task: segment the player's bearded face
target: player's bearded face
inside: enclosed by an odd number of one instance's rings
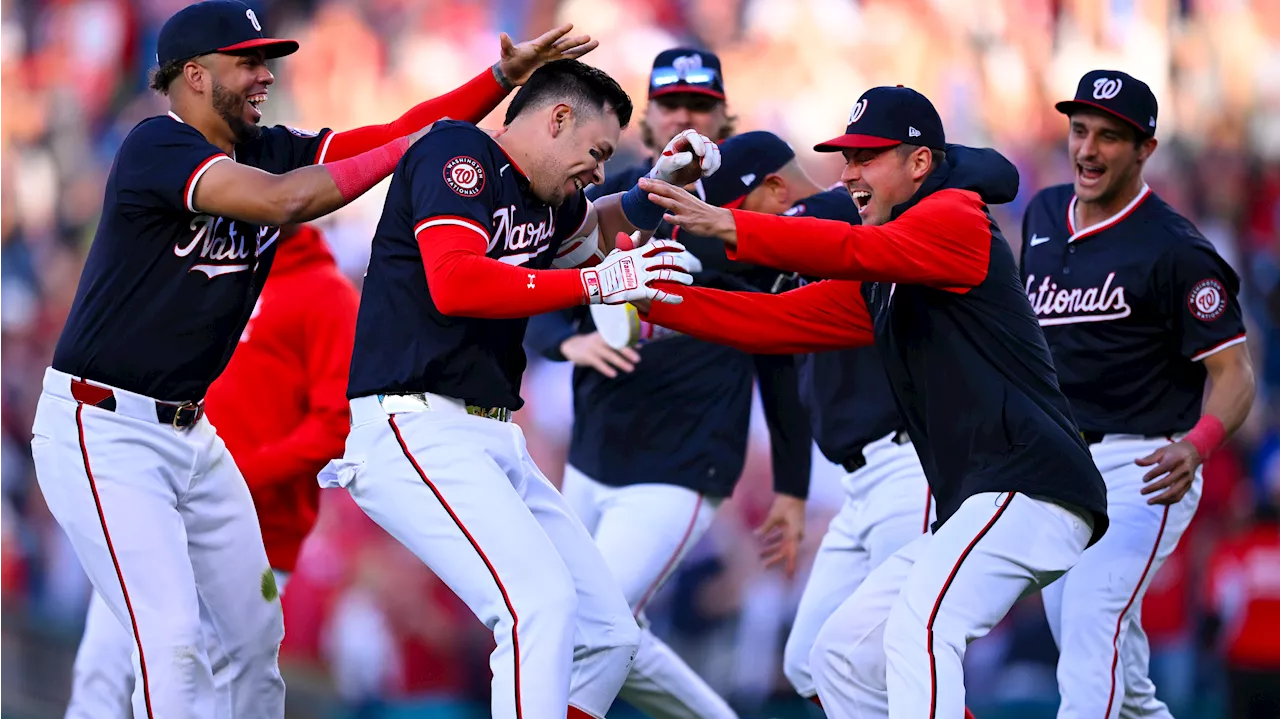
[[[699,133],[718,141],[726,138],[728,121],[725,103],[709,96],[690,93],[681,93],[658,98],[648,102],[642,124],[645,145],[656,152],[660,151],[678,134],[687,129],[693,129]]]
[[[846,165],[840,179],[855,202],[863,224],[873,226],[885,224],[890,220],[893,207],[910,199],[916,188],[911,165],[911,156],[900,154],[895,148],[869,148],[844,150]]]
[[[1099,113],[1079,112],[1070,117],[1069,154],[1073,163],[1075,192],[1080,201],[1105,204],[1132,185],[1136,174],[1140,172],[1141,145],[1135,143],[1135,132],[1120,119]]]
[[[593,116],[573,116],[546,147],[541,168],[534,179],[533,190],[540,200],[554,207],[560,206],[571,196],[589,185],[604,182],[604,164],[615,148],[621,132],[617,116],[611,112],[602,112]]]
[[[248,101],[248,94],[233,92],[214,77],[212,97],[214,108],[221,118],[227,123],[238,143],[243,143],[257,138],[261,132],[260,128],[255,124],[260,115],[256,117],[246,117],[246,107],[252,107]]]

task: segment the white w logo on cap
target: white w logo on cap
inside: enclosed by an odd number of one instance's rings
[[[851,124],[856,123],[865,112],[868,102],[867,98],[862,98],[852,109],[847,124]]]
[[[1117,96],[1122,86],[1122,81],[1118,78],[1097,78],[1094,83],[1093,97],[1100,100],[1107,99],[1112,99]]]
[[[255,30],[256,31],[261,32],[262,30],[261,26],[256,16],[256,15],[252,9],[246,10],[246,15]]]

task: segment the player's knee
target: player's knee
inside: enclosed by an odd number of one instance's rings
[[[815,687],[831,686],[836,683],[849,684],[866,687],[883,687],[886,680],[886,664],[883,624],[868,631],[858,628],[843,627],[837,622],[828,621],[819,633],[809,654],[809,668]]]
[[[526,626],[538,625],[546,629],[558,626],[561,631],[572,632],[576,619],[579,601],[570,576],[565,569],[564,576],[539,585],[536,594],[527,591],[524,596],[511,596],[512,607],[518,618],[518,624]]]
[[[239,631],[232,637],[219,637],[223,644],[227,662],[251,664],[276,662],[279,649],[284,637],[284,622],[280,602],[274,601],[265,603],[252,617],[244,618]]]

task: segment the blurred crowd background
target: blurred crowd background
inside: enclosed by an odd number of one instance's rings
[[[1240,576],[1250,570],[1280,585],[1280,552],[1272,564],[1240,566],[1245,546],[1280,546],[1280,532],[1266,510],[1280,501],[1280,46],[1280,2],[1267,0],[247,0],[272,35],[300,39],[302,51],[278,62],[265,119],[311,129],[388,122],[416,102],[453,89],[497,59],[499,31],[525,40],[564,20],[602,40],[587,60],[613,74],[641,106],[653,55],[681,43],[711,48],[724,62],[729,107],[741,130],[767,129],[790,140],[815,179],[836,181],[840,159],[809,152],[812,144],[842,130],[851,104],[867,86],[902,83],[922,90],[937,104],[952,142],[997,147],[1019,166],[1022,193],[997,215],[1015,244],[1023,207],[1037,188],[1069,180],[1064,119],[1051,109],[1091,67],[1120,68],[1149,82],[1160,100],[1160,146],[1146,173],[1152,188],[1193,220],[1239,273],[1260,395],[1246,427],[1204,467],[1204,494],[1196,520],[1156,579],[1142,609],[1159,693],[1182,718],[1223,716],[1223,677],[1241,612],[1252,611],[1280,636],[1280,607],[1239,601]],[[145,89],[158,30],[182,0],[3,0],[3,113],[0,117],[2,465],[3,717],[60,717],[90,586],[36,487],[29,454],[30,426],[42,376],[70,304],[101,205],[103,186],[115,150],[135,122],[166,107]],[[288,631],[282,655],[293,717],[461,717],[486,715],[488,633],[427,569],[374,525],[340,492],[323,497],[323,512],[284,598]],[[782,644],[804,580],[761,570],[753,532],[771,498],[767,438],[757,412],[746,476],[709,533],[649,610],[657,631],[748,717],[809,716],[810,707],[791,696],[780,670]],[[969,651],[969,703],[980,717],[1051,717],[1056,706],[1055,647],[1034,596]],[[569,368],[531,358],[520,421],[536,459],[553,482],[562,474],[571,415]],[[346,274],[359,284],[386,184],[320,223]],[[807,545],[810,556],[840,500],[839,470],[817,457]],[[644,153],[633,125],[617,162],[624,163]],[[482,124],[500,125],[502,106]]]

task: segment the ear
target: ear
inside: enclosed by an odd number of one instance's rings
[[[789,204],[789,188],[787,184],[781,176],[777,174],[771,174],[765,177],[763,185],[768,188],[770,193],[781,202]]]
[[[932,160],[932,155],[930,150],[926,147],[921,147],[912,153],[909,159],[911,172],[913,179],[918,180],[922,179],[930,174],[930,167]]]
[[[209,69],[194,60],[190,60],[183,67],[183,77],[190,88],[197,93],[203,93],[207,91],[209,85],[210,73]]]
[[[573,112],[570,106],[561,102],[553,107],[549,116],[549,129],[551,137],[555,138],[561,134],[567,132],[573,121]]]
[[[1137,158],[1140,163],[1144,163],[1154,152],[1158,145],[1158,140],[1153,136],[1142,141],[1138,148]]]

